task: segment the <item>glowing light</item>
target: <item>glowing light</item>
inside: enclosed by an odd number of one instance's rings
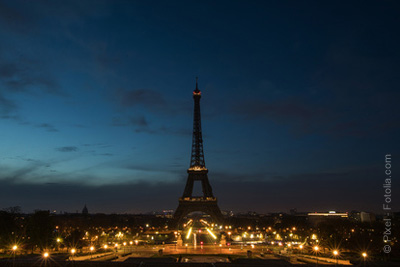
[[[104,244],[104,249],[107,249],[108,247],[107,243],[105,246]]]
[[[125,242],[123,242],[123,245],[126,246],[128,244]]]
[[[208,229],[206,229],[211,236],[215,239],[217,239],[217,238],[211,230],[207,228]]]
[[[192,231],[192,227],[190,227],[186,237],[186,239],[189,239]]]
[[[43,253],[43,257],[46,258],[50,257],[49,256],[49,254],[50,253],[47,252]]]
[[[76,252],[76,251],[73,247],[71,250],[71,254],[77,253]]]
[[[363,252],[362,255],[365,259],[367,257],[367,253],[365,252]]]
[[[337,250],[334,250],[333,253],[336,257],[338,254],[339,254]]]
[[[299,248],[302,249],[303,249],[303,245],[300,245]]]
[[[314,233],[311,238],[312,239],[314,240],[318,238],[317,237]]]
[[[318,251],[319,249],[318,245],[317,247],[316,245],[314,248],[315,251]]]
[[[92,245],[90,248],[90,251],[94,251],[94,247]]]
[[[133,241],[130,241],[129,244],[132,245],[133,243]]]
[[[56,242],[60,243],[58,242],[61,242],[61,240],[62,239],[58,238],[57,237]]]

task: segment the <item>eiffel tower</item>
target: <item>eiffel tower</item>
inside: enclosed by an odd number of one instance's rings
[[[208,179],[208,170],[205,165],[201,124],[200,102],[201,92],[198,88],[198,82],[196,76],[196,88],[193,92],[194,104],[194,120],[193,127],[192,148],[190,166],[188,170],[188,177],[184,191],[182,196],[179,200],[179,205],[174,215],[175,220],[179,224],[185,216],[192,212],[197,211],[203,212],[209,215],[217,222],[222,222],[223,218],[222,214],[217,204],[217,198],[213,195],[211,186]],[[203,196],[193,196],[193,187],[195,181],[201,181],[202,189]]]

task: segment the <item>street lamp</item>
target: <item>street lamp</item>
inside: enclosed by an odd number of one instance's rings
[[[366,264],[366,260],[367,254],[368,253],[364,252],[362,254],[364,261],[364,267]]]
[[[72,248],[71,251],[71,259],[72,261],[75,253],[76,253],[76,249],[74,248]]]
[[[49,257],[49,253],[48,252],[44,252],[43,254],[43,258],[46,259]]]
[[[303,245],[301,245],[299,246],[300,250],[300,254],[302,254]]]
[[[92,254],[95,248],[92,246],[90,248],[90,259],[92,259]]]
[[[339,253],[336,249],[335,251],[334,249],[333,254],[336,260],[336,267],[338,263],[338,258],[337,258],[339,254]]]
[[[16,246],[15,244],[12,248],[13,252],[13,267],[15,264],[15,260],[16,252],[18,248],[17,244]]]
[[[59,249],[60,244],[62,240],[60,239],[62,238],[57,238],[56,241],[56,251],[60,250]]]
[[[316,246],[315,245],[314,250],[316,254],[316,266],[318,266],[318,252],[319,248],[320,247]]]

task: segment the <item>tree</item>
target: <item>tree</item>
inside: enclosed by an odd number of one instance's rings
[[[39,247],[41,251],[48,248],[52,245],[53,237],[53,232],[54,226],[49,211],[36,211],[28,220],[27,224],[26,233],[29,238],[28,244],[32,249],[32,251],[35,247]]]

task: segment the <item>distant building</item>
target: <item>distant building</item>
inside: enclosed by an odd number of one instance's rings
[[[83,210],[82,208],[82,214],[87,215],[89,214],[88,209],[85,203]]]
[[[315,224],[331,219],[348,219],[348,217],[349,217],[347,212],[342,212],[330,211],[328,212],[320,212],[308,213],[308,218],[310,222],[310,223]]]
[[[376,219],[375,220],[375,215],[373,213],[361,212],[360,211],[360,216],[361,222],[366,222],[370,223],[375,221]]]

